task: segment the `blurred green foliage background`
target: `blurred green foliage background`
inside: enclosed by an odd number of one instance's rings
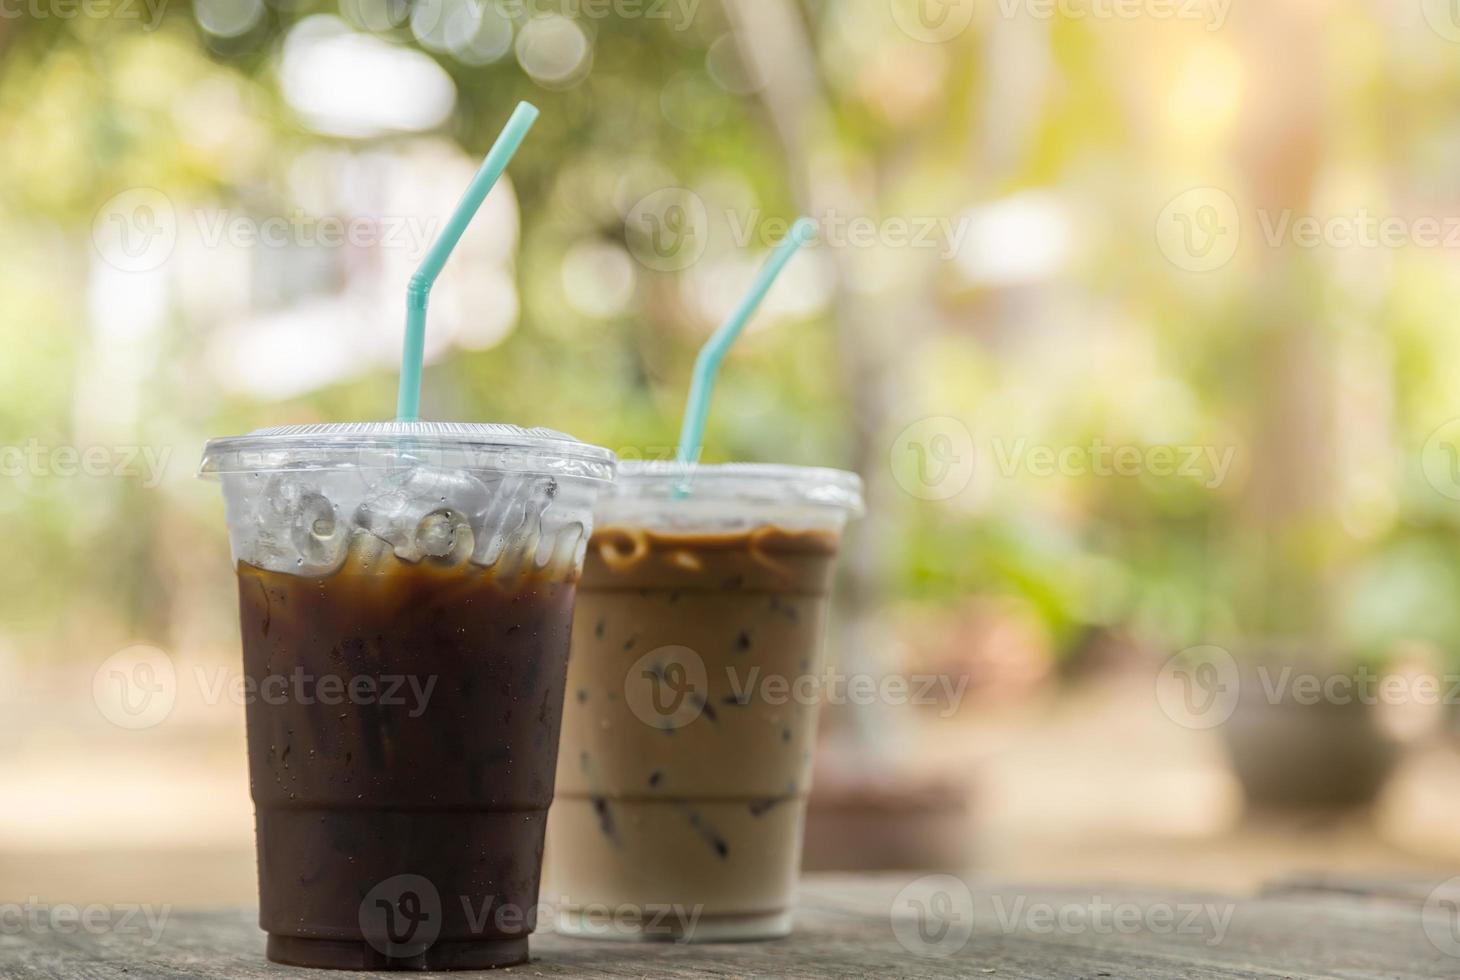
[[[854,540],[849,606],[893,610],[902,624],[952,617],[978,597],[995,597],[1057,657],[1078,658],[1100,637],[1174,648],[1237,635],[1313,636],[1341,657],[1385,657],[1416,643],[1440,655],[1459,641],[1456,481],[1445,476],[1447,421],[1460,415],[1459,242],[1371,247],[1272,235],[1284,212],[1320,221],[1452,219],[1460,170],[1460,49],[1411,5],[1276,1],[1195,22],[1035,13],[1023,4],[982,5],[957,32],[930,40],[916,0],[709,0],[681,5],[280,0],[119,3],[66,17],[55,3],[0,22],[0,445],[166,450],[168,466],[154,487],[135,477],[61,478],[51,464],[6,474],[0,516],[12,557],[0,565],[0,641],[23,657],[86,657],[138,638],[172,647],[229,645],[233,619],[216,492],[190,478],[204,439],[275,423],[386,418],[394,405],[393,349],[409,267],[421,248],[326,247],[295,236],[278,247],[207,241],[217,222],[439,220],[518,99],[543,108],[477,247],[455,263],[432,315],[443,337],[426,370],[426,416],[553,426],[629,455],[668,452],[696,348],[773,242],[764,222],[808,212],[828,229],[731,356],[716,394],[706,457],[855,467],[868,478],[872,512]],[[702,256],[685,268],[657,268],[633,208],[668,187],[691,188],[707,209]],[[1163,221],[1191,189],[1204,190],[1187,230],[1208,228],[1202,202],[1232,200],[1241,238],[1228,262],[1194,271]],[[1232,453],[1230,473],[1091,473],[1098,445]],[[114,226],[145,232],[135,193],[168,208],[177,243],[144,269],[116,262]],[[917,445],[975,461],[958,484],[927,488],[907,452],[925,430],[951,438]],[[877,222],[872,244],[830,242],[836,216]],[[892,220],[947,228],[922,248],[893,241]],[[1051,474],[1028,461],[1031,447],[1076,451]]]

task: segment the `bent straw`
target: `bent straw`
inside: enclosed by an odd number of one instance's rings
[[[523,101],[518,106],[484,160],[479,170],[409,283],[407,293],[407,316],[398,395],[397,421],[409,422],[418,421],[424,347],[426,314],[430,292],[445,263],[488,194],[505,169],[539,115],[539,110]]]
[[[815,225],[809,218],[801,217],[796,221],[763,268],[749,291],[729,317],[704,344],[697,357],[680,436],[677,459],[680,464],[696,464],[702,449],[702,443],[712,389],[723,359],[792,257],[815,234]]]

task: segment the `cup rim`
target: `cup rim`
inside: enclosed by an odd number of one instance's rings
[[[854,517],[864,515],[863,482],[858,474],[840,469],[786,464],[748,463],[701,464],[666,460],[620,460],[616,480],[604,499],[633,499],[682,502],[698,501],[733,502],[739,504],[790,504],[835,509]]]
[[[555,430],[494,423],[412,422],[370,422],[296,425],[264,428],[239,436],[216,438],[206,443],[197,476],[216,479],[229,474],[338,469],[394,455],[444,465],[456,464],[512,472],[533,472],[556,476],[570,476],[609,484],[613,479],[617,462],[614,452]]]

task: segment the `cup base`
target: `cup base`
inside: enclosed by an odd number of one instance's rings
[[[560,909],[557,917],[556,930],[558,934],[579,938],[632,942],[657,942],[702,943],[735,942],[779,939],[788,936],[792,930],[792,916],[789,910],[761,913],[718,915],[703,915],[692,924],[684,928],[679,923],[661,922],[650,926],[606,920],[604,914],[575,909]]]
[[[267,957],[270,961],[287,965],[338,970],[405,971],[479,970],[518,965],[529,960],[528,939],[524,937],[496,940],[439,941],[420,954],[407,957],[392,957],[382,953],[365,941],[318,939],[268,934]]]

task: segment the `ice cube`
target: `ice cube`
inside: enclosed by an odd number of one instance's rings
[[[344,560],[348,549],[350,530],[347,522],[340,520],[336,506],[320,492],[306,491],[298,497],[290,526],[290,540],[297,552],[296,566],[298,574],[314,576],[327,574],[336,570]]]
[[[390,545],[398,557],[408,561],[418,561],[421,556],[414,548],[414,529],[416,522],[411,519],[411,501],[408,495],[399,491],[392,491],[377,494],[361,503],[352,518],[357,526]]]
[[[579,550],[584,544],[584,526],[582,522],[574,520],[563,523],[556,521],[547,521],[545,516],[546,525],[542,539],[538,542],[535,564],[537,568],[545,568],[551,564],[560,569],[570,569],[575,567]]]
[[[283,472],[268,475],[259,489],[246,497],[250,502],[246,533],[240,536],[239,551],[251,564],[270,570],[303,575],[322,575],[336,569],[344,558],[349,538],[349,527],[339,520],[337,509],[315,481],[298,473]]]
[[[432,558],[443,559],[450,564],[457,564],[467,559],[474,551],[474,537],[468,518],[458,511],[442,508],[427,514],[416,528],[414,538],[416,545],[423,554]]]
[[[479,564],[496,568],[504,574],[513,574],[522,565],[533,561],[543,529],[543,514],[558,493],[558,483],[550,478],[530,478],[514,476],[502,480],[496,488],[497,492],[479,522],[478,548],[473,560]]]
[[[476,546],[470,515],[486,510],[490,499],[488,488],[473,475],[463,471],[420,465],[408,470],[393,469],[372,487],[372,491],[355,511],[354,520],[358,526],[389,543],[399,559],[415,563],[425,557],[449,558],[470,555]]]

